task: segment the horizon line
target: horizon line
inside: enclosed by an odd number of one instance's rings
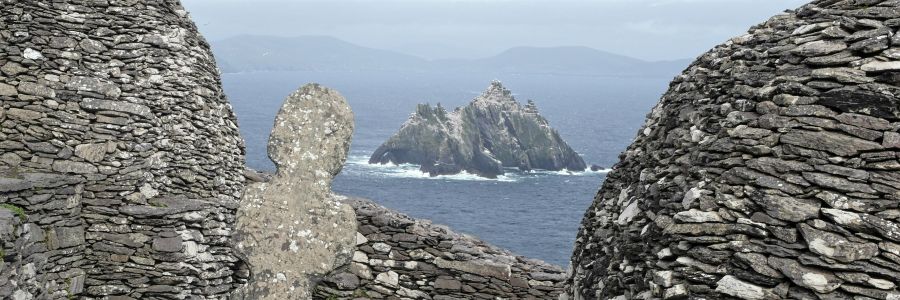
[[[463,57],[441,58],[432,59],[401,51],[368,46],[342,38],[331,35],[318,35],[314,34],[294,35],[288,36],[286,35],[243,33],[208,41],[211,45],[231,39],[243,37],[257,37],[280,38],[290,39],[293,38],[328,38],[353,45],[359,47],[373,50],[391,52],[417,58],[428,61],[465,60],[471,60],[486,59],[498,56],[513,49],[523,48],[546,49],[579,48],[583,48],[608,54],[615,55],[650,63],[658,63],[673,62],[696,59],[687,57],[674,59],[652,60],[645,59],[583,45],[568,45],[546,46],[522,45],[508,47],[494,54],[488,56],[472,57]]]

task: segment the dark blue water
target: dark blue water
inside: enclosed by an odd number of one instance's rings
[[[670,78],[626,78],[541,75],[419,73],[415,74],[382,73],[292,72],[265,72],[257,73],[225,74],[223,78],[225,89],[234,107],[246,142],[250,167],[272,171],[273,166],[266,156],[266,143],[272,123],[284,97],[305,83],[317,82],[340,91],[352,106],[357,123],[349,160],[333,187],[335,192],[368,198],[417,218],[431,219],[436,223],[449,225],[456,231],[474,235],[520,254],[566,266],[581,218],[604,178],[604,172],[565,173],[561,172],[510,173],[497,180],[489,180],[467,175],[428,178],[413,166],[373,166],[365,163],[371,153],[401,126],[419,102],[440,103],[449,108],[464,105],[486,88],[491,80],[498,79],[515,94],[519,102],[534,99],[540,111],[587,163],[609,167],[617,161],[618,154],[631,142],[647,113],[664,91]]]

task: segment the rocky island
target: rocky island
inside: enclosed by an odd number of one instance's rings
[[[376,150],[369,160],[369,164],[408,163],[420,165],[420,170],[432,176],[456,174],[466,172],[484,177],[494,178],[505,173],[503,168],[517,168],[521,170],[533,169],[583,171],[587,168],[585,162],[560,136],[539,113],[533,100],[522,106],[499,81],[493,81],[487,90],[464,107],[448,112],[439,104],[435,107],[425,104],[418,105],[416,110],[402,126],[399,131]]]

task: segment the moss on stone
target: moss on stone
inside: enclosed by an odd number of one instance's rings
[[[9,210],[18,216],[22,221],[26,221],[27,220],[27,216],[24,209],[21,207],[12,204],[4,203],[5,204],[0,204],[0,208],[3,208]]]

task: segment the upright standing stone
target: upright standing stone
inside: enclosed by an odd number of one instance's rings
[[[277,166],[277,172],[269,182],[252,184],[248,187],[238,212],[237,237],[238,246],[247,256],[252,271],[250,284],[237,292],[235,298],[250,299],[310,299],[314,283],[337,267],[350,261],[356,241],[356,218],[352,208],[337,201],[330,189],[333,177],[339,173],[346,159],[353,129],[353,115],[344,98],[334,91],[315,84],[309,84],[287,97],[277,117],[268,145],[269,156]]]

